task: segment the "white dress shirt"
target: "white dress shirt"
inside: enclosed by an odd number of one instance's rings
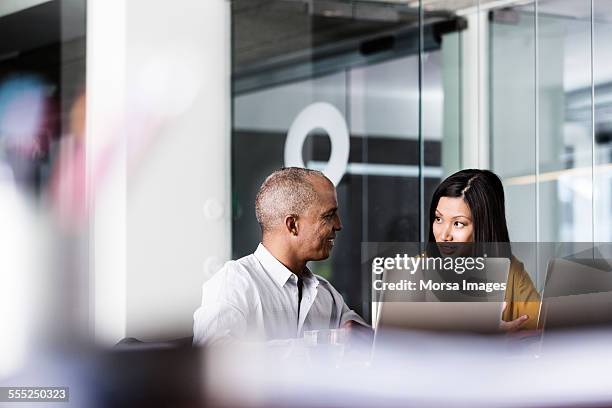
[[[259,244],[254,254],[249,255],[235,261],[229,261],[209,280],[203,284],[202,304],[194,314],[194,345],[219,340],[236,340],[265,341],[303,337],[303,330],[332,329],[338,328],[350,319],[367,327],[363,319],[345,304],[342,297],[327,280],[313,274],[307,268],[303,277],[302,297],[298,315],[298,278],[269,252],[263,245]]]

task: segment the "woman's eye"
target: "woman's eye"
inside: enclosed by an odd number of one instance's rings
[[[436,217],[434,218],[435,222],[439,223],[441,222],[441,218],[440,217]]]
[[[458,228],[463,228],[465,225],[461,222],[455,222],[455,226]]]

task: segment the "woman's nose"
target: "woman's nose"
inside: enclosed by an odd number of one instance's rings
[[[443,231],[442,236],[443,241],[451,241],[453,240],[452,233],[452,226],[450,225],[446,225]]]

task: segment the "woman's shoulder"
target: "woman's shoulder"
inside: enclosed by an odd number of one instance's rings
[[[523,271],[525,271],[524,265],[516,256],[512,255],[511,254],[510,263],[510,269],[511,271],[514,270],[518,272]]]
[[[510,259],[510,268],[509,273],[510,277],[519,278],[524,278],[524,276],[528,276],[528,273],[525,268],[524,263],[513,255],[512,255]]]
[[[512,281],[522,286],[534,287],[532,280],[529,273],[526,269],[523,262],[517,258],[512,254],[508,280],[509,282]]]

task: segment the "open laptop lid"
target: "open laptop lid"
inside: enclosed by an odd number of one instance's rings
[[[373,289],[381,288],[379,315],[376,333],[377,340],[387,329],[395,330],[400,329],[438,331],[460,331],[482,333],[492,333],[498,330],[509,270],[510,260],[506,258],[483,258],[483,268],[473,268],[457,273],[455,269],[444,271],[440,270],[438,262],[433,269],[424,264],[411,274],[407,274],[405,270],[394,269],[386,270],[380,283],[373,282]]]
[[[539,327],[546,329],[568,328],[582,326],[612,325],[612,260],[599,258],[583,259],[569,259],[555,258],[548,263],[547,274],[543,295],[542,307]]]

